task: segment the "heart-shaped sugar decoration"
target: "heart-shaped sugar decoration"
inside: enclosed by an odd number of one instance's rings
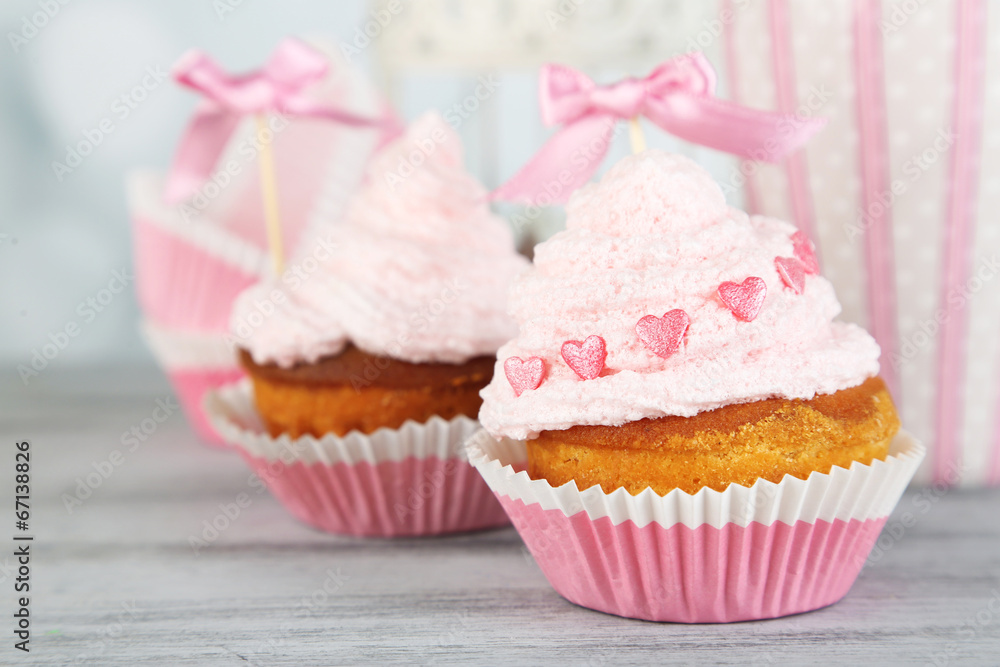
[[[807,274],[815,275],[819,274],[819,266],[812,243],[806,234],[801,231],[797,231],[792,235],[791,239],[793,243],[794,255],[803,265],[804,269]]]
[[[742,283],[724,282],[719,286],[718,291],[719,296],[722,301],[738,319],[748,322],[756,318],[762,306],[767,291],[765,281],[758,277],[752,276],[745,279]]]
[[[784,284],[794,290],[796,294],[802,294],[804,290],[806,270],[804,265],[798,258],[777,257],[775,261],[776,268]]]
[[[603,338],[596,335],[590,335],[582,342],[573,340],[564,342],[561,348],[561,354],[567,364],[581,379],[586,380],[597,378],[603,369],[606,357],[606,346]]]
[[[639,320],[635,328],[638,337],[647,348],[659,357],[666,358],[675,353],[680,347],[683,338],[690,324],[690,318],[684,310],[674,309],[659,317],[648,315]]]
[[[516,396],[519,397],[525,390],[538,388],[544,378],[545,368],[543,360],[539,357],[534,356],[524,360],[518,357],[510,357],[504,361],[504,372]]]

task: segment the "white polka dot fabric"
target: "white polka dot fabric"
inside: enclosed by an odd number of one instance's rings
[[[769,40],[760,37],[768,34],[768,16],[761,3],[746,5],[733,2],[736,19],[732,26],[737,56],[735,77],[738,81],[740,103],[750,107],[768,109],[777,109],[777,95],[773,74],[772,57]],[[763,163],[754,163],[755,171],[750,178],[760,198],[758,213],[766,211],[771,215],[787,220],[792,219],[788,186],[782,166]]]
[[[942,286],[942,272],[954,113],[956,8],[954,0],[933,2],[883,2],[881,35],[885,82],[888,183],[898,190],[891,203],[899,354],[895,361],[902,389],[897,398],[904,426],[932,449],[918,480],[931,480],[938,396],[938,334],[934,316],[948,305]],[[855,3],[782,0],[790,20],[796,91],[801,105],[822,90],[825,97],[818,114],[828,118],[828,126],[807,145],[806,160],[821,261],[844,307],[842,318],[869,327],[869,284],[866,267],[864,234],[856,233],[863,215],[861,163],[855,68]],[[1000,268],[1000,133],[1000,6],[989,4],[982,140],[972,256],[968,282],[962,296],[968,305],[963,408],[957,481],[966,487],[1000,483],[997,454],[1000,447]],[[735,71],[731,73],[743,104],[776,109],[770,2],[763,0],[734,3],[737,17],[732,27]],[[767,167],[757,180],[761,213],[792,219],[787,171],[782,167]],[[884,368],[894,361],[883,356]]]
[[[901,417],[906,427],[925,443],[932,443],[934,439],[937,366],[937,337],[932,324],[941,294],[941,254],[943,243],[950,150],[939,151],[933,144],[940,132],[947,132],[952,122],[952,73],[954,69],[953,41],[942,37],[954,31],[955,13],[948,2],[929,3],[897,29],[884,34],[884,56],[887,92],[890,182],[901,181],[906,189],[894,200],[892,210],[894,231],[905,227],[908,241],[904,243],[896,236],[896,274],[901,358],[897,367],[903,392],[901,398]],[[929,478],[933,456],[927,456],[920,474],[923,481]],[[891,8],[884,6],[884,20],[895,20]],[[934,86],[926,85],[929,80],[937,82]]]
[[[966,445],[963,450],[966,478],[970,484],[1000,484],[1000,384],[1000,7],[991,3],[988,15],[988,35],[997,37],[987,42],[982,138],[973,258],[973,272],[969,285],[970,311],[964,424]]]
[[[788,3],[791,23],[797,36],[793,53],[798,97],[804,105],[815,99],[816,115],[827,119],[828,124],[809,144],[806,159],[812,196],[817,238],[824,274],[834,283],[843,308],[842,319],[867,327],[869,325],[864,272],[858,269],[864,265],[862,240],[854,230],[859,213],[860,182],[858,178],[857,134],[852,60],[851,3]]]

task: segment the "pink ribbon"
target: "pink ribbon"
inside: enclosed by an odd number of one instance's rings
[[[286,39],[280,43],[267,62],[260,70],[242,75],[230,75],[204,52],[193,50],[182,56],[174,66],[172,74],[179,83],[204,95],[181,141],[167,180],[163,198],[169,203],[177,203],[193,195],[210,176],[241,117],[251,114],[279,113],[290,116],[325,119],[351,126],[393,128],[396,122],[390,117],[375,119],[361,116],[317,102],[306,95],[306,89],[326,77],[329,63],[321,53],[296,39]]]
[[[675,58],[662,64],[644,79],[629,78],[608,86],[598,86],[585,75],[569,67],[553,65],[543,66],[540,75],[540,103],[543,122],[547,125],[564,125],[517,174],[491,194],[491,199],[541,203],[565,202],[572,192],[587,182],[596,171],[608,150],[617,120],[644,116],[666,131],[688,141],[756,160],[775,162],[802,144],[825,124],[825,119],[808,118],[751,109],[714,97],[716,78],[714,70],[701,53],[695,53]]]

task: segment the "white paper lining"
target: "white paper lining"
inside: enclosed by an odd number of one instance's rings
[[[883,518],[889,516],[926,453],[923,446],[903,430],[894,439],[887,460],[865,465],[856,462],[848,469],[834,467],[829,474],[812,473],[806,481],[788,475],[778,484],[761,479],[749,488],[734,484],[721,493],[707,487],[692,495],[676,489],[663,497],[648,489],[634,496],[621,487],[608,495],[598,485],[581,491],[574,481],[554,488],[545,480],[532,480],[525,471],[516,472],[513,466],[526,463],[525,442],[506,439],[498,441],[480,430],[466,444],[470,463],[476,467],[494,492],[528,504],[537,503],[545,510],[560,510],[569,517],[584,510],[592,520],[608,516],[615,526],[629,520],[641,527],[653,522],[668,527],[680,523],[692,528],[705,524],[718,528],[728,523],[745,526],[754,521],[767,526],[779,520],[784,523]]]
[[[461,416],[448,420],[434,417],[422,424],[407,420],[399,429],[382,428],[368,435],[354,431],[342,437],[331,434],[318,438],[307,435],[292,439],[288,434],[273,438],[266,431],[254,405],[252,383],[247,379],[207,393],[204,402],[204,409],[214,428],[225,441],[246,450],[251,456],[273,461],[332,464],[341,463],[352,465],[362,462],[375,464],[386,461],[398,462],[408,458],[424,459],[429,458],[467,460],[463,443],[481,427],[477,421]]]
[[[225,340],[224,334],[220,333],[177,331],[163,328],[145,319],[140,325],[140,332],[162,367],[169,371],[177,369],[201,369],[208,368],[225,369],[237,367],[236,353]]]

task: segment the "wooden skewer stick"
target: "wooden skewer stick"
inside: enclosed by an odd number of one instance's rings
[[[640,124],[638,116],[633,116],[629,121],[629,132],[631,148],[633,154],[637,154],[646,150],[646,144],[643,131]]]
[[[265,141],[265,133],[268,129],[265,114],[258,114],[256,118],[257,137],[261,147],[259,158],[260,182],[270,252],[272,260],[272,265],[276,276],[280,276],[284,269],[284,258],[283,243],[277,192],[276,173],[273,154],[271,144],[273,140]]]

